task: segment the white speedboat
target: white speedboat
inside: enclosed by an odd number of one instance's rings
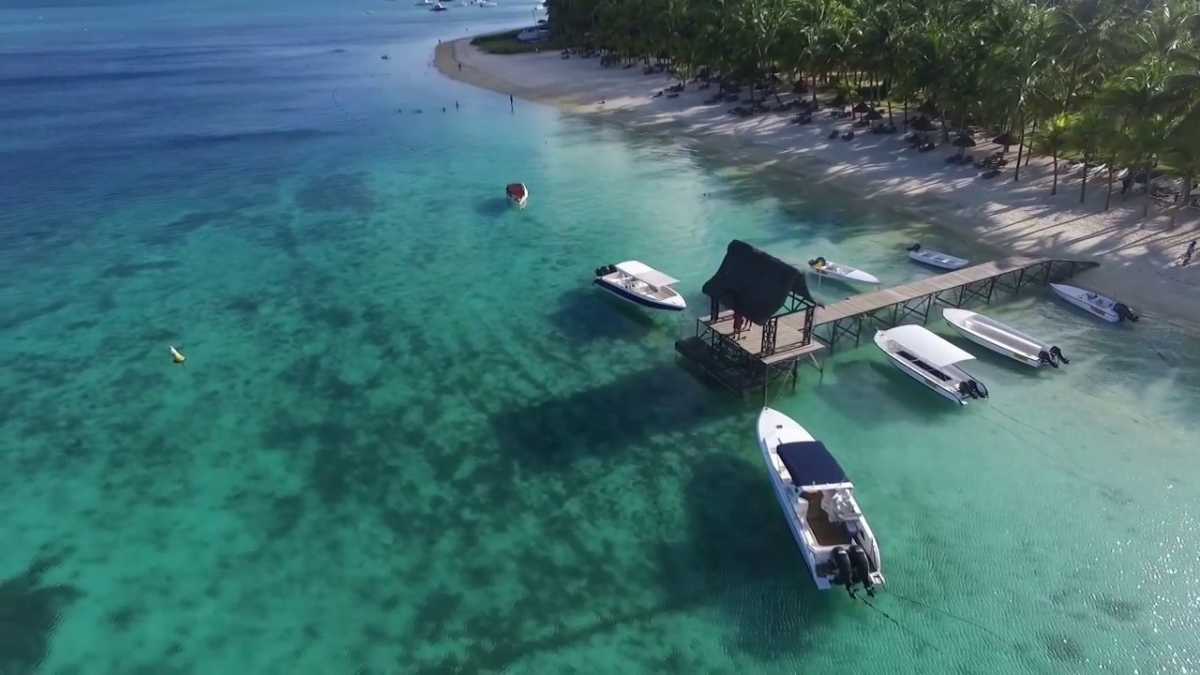
[[[497,3],[491,0],[480,0],[476,3],[478,7],[485,8],[496,7]]]
[[[880,284],[879,278],[864,271],[845,264],[829,261],[822,257],[809,260],[809,266],[813,273],[821,277],[828,277],[843,281],[870,284]]]
[[[430,11],[437,12],[443,12],[449,10],[442,2],[438,1],[433,4]]]
[[[415,4],[417,6],[431,6],[434,4],[434,0],[418,0]]]
[[[672,287],[679,281],[634,259],[613,265],[596,268],[594,283],[603,289],[629,302],[646,307],[670,311],[681,311],[687,308],[684,298]]]
[[[506,196],[511,203],[521,208],[526,206],[529,196],[529,191],[525,184],[521,183],[513,183],[506,186]]]
[[[834,586],[844,586],[853,598],[856,588],[862,588],[873,596],[873,587],[885,584],[878,543],[854,495],[854,487],[827,448],[792,419],[772,408],[764,408],[759,415],[757,426],[760,447],[767,465],[774,490],[794,538],[807,562],[813,580],[819,590],[828,590]]]
[[[923,264],[942,269],[951,270],[957,270],[969,265],[969,260],[953,256],[939,251],[928,249],[924,249],[919,243],[911,245],[908,249],[910,258],[915,261]]]
[[[1119,323],[1123,320],[1137,321],[1138,317],[1128,306],[1111,298],[1090,290],[1064,284],[1051,283],[1050,287],[1057,295],[1072,304],[1106,321],[1113,323]]]
[[[942,317],[964,337],[993,351],[1035,368],[1039,368],[1045,365],[1057,368],[1060,363],[1068,365],[1069,361],[1063,354],[1059,347],[1050,345],[999,321],[972,311],[954,308],[944,308]]]
[[[961,405],[966,405],[969,399],[988,398],[988,390],[983,384],[954,364],[973,359],[971,355],[921,326],[915,325],[905,325],[885,330],[877,331],[873,341],[889,358],[895,367],[940,395]]]

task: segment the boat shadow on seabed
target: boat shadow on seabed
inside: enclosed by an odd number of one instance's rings
[[[511,210],[508,200],[503,197],[495,197],[481,200],[475,204],[475,210],[481,216],[492,219],[498,218]]]
[[[560,296],[557,309],[550,315],[551,321],[562,335],[572,342],[589,341],[601,339],[634,341],[646,338],[658,325],[654,317],[647,314],[644,310],[624,302],[589,285],[585,287],[568,290]]]
[[[730,457],[716,456],[695,461],[685,488],[685,515],[689,521],[683,541],[662,546],[659,563],[663,593],[678,603],[700,602],[716,605],[733,628],[732,640],[738,649],[758,659],[769,660],[802,653],[828,637],[823,631],[831,630],[829,616],[845,605],[845,593],[821,593],[813,585],[806,565],[781,514],[761,464],[754,464]]]
[[[677,393],[690,387],[687,373],[670,362],[622,376],[613,381],[555,398],[519,405],[501,410],[489,418],[502,453],[526,467],[550,471],[564,469],[577,460],[588,458],[614,459],[627,451],[632,458],[637,446],[647,442],[647,438],[664,432],[664,420],[669,420],[672,434],[692,440],[695,427],[719,424],[743,411],[725,397],[702,392],[695,396],[681,396]],[[684,448],[673,445],[661,448],[664,453],[685,452]],[[704,439],[697,435],[693,440],[699,444]]]

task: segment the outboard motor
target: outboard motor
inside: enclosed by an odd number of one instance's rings
[[[1052,346],[1049,351],[1050,355],[1056,359],[1060,362],[1064,364],[1069,364],[1070,362],[1064,355],[1061,350],[1058,346]]]
[[[959,384],[958,391],[964,395],[976,399],[982,399],[988,397],[987,389],[982,384],[975,380],[969,380]]]
[[[844,585],[847,589],[848,593],[853,597],[853,585],[854,581],[852,564],[847,550],[843,547],[836,547],[832,553],[834,562],[838,571],[837,575],[834,580],[835,584]]]
[[[914,243],[905,250],[912,251],[919,251],[921,248],[921,244],[919,243]]]
[[[599,277],[603,276],[604,271],[604,267],[599,267],[594,269],[594,276]]]
[[[1139,317],[1126,305],[1122,303],[1115,303],[1114,310],[1121,319],[1126,319],[1133,322],[1138,321]]]
[[[856,582],[861,583],[867,591],[869,595],[874,595],[872,588],[873,584],[870,577],[871,565],[868,557],[862,546],[856,544],[850,548],[849,554]]]
[[[1058,368],[1058,365],[1055,361],[1050,352],[1043,350],[1038,353],[1039,362],[1043,364],[1048,365],[1054,368]]]

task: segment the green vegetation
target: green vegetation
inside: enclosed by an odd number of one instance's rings
[[[1117,170],[1127,166],[1138,177],[1167,169],[1183,178],[1181,205],[1188,202],[1193,181],[1200,176],[1200,2],[1192,0],[550,0],[550,24],[558,43],[600,52],[608,62],[657,60],[684,82],[699,73],[740,85],[793,83],[797,92],[825,87],[843,101],[881,104],[903,104],[906,115],[910,104],[942,121],[943,131],[971,126],[1010,136],[1019,149],[1013,180],[1020,180],[1020,153],[1029,147],[1054,157],[1056,190],[1063,156],[1083,160],[1085,175],[1094,170],[1107,172],[1110,187]]]
[[[530,53],[541,51],[562,49],[565,45],[561,40],[555,39],[539,43],[525,43],[518,41],[516,37],[520,30],[514,30],[501,33],[477,37],[471,40],[471,44],[488,53],[503,55]]]

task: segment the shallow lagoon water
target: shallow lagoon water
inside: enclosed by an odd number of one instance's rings
[[[197,9],[137,3],[2,9],[0,180],[0,507],[0,673],[439,672],[933,672],[1190,672],[1199,665],[1200,553],[1195,428],[1200,412],[1196,337],[1153,315],[1135,326],[1102,326],[1034,288],[987,311],[1061,344],[1073,364],[1059,371],[1031,372],[982,352],[968,368],[992,388],[992,399],[959,411],[894,371],[870,345],[839,352],[822,375],[806,368],[796,391],[780,387],[770,400],[827,442],[848,470],[882,543],[890,588],[869,606],[813,590],[772,495],[752,433],[758,401],[741,401],[696,379],[676,364],[672,345],[695,317],[661,318],[612,302],[589,286],[594,266],[636,256],[675,275],[694,308],[729,239],[742,238],[797,263],[819,254],[866,268],[892,284],[929,274],[906,260],[902,246],[917,238],[982,260],[996,252],[889,213],[855,208],[852,197],[723,164],[700,148],[569,116],[446,81],[428,66],[435,40],[484,28],[476,8],[454,8],[440,24],[407,3],[269,4],[252,12],[230,4]],[[510,210],[502,186],[515,179],[531,185],[530,208]],[[853,291],[828,281],[816,291],[830,301]],[[531,8],[503,7],[494,22],[517,21]],[[181,344],[189,361],[173,367],[165,345]]]

